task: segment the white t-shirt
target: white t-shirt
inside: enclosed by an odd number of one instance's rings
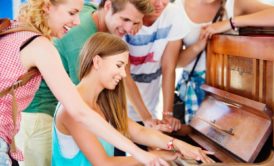
[[[135,36],[129,35],[125,36],[125,40],[128,44],[130,52],[131,75],[137,85],[146,106],[154,118],[158,117],[157,116],[156,105],[158,104],[159,98],[159,93],[161,89],[161,59],[164,51],[168,42],[181,39],[185,37],[188,32],[184,26],[182,13],[178,7],[174,4],[169,3],[163,11],[157,20],[149,27],[143,26],[139,32]],[[138,113],[134,111],[134,109],[129,102],[128,112],[129,110],[129,117],[136,121],[142,121]]]
[[[196,23],[191,20],[188,16],[185,10],[184,3],[185,5],[185,0],[176,0],[175,3],[180,9],[180,10],[183,14],[185,19],[184,23],[185,22],[183,26],[186,27],[183,29],[190,29],[187,34],[184,38],[184,43],[186,47],[187,47],[195,43],[199,38],[201,27],[211,23],[212,22],[200,23]],[[226,10],[226,16],[229,18],[233,16],[234,10],[234,0],[226,0],[225,8]],[[195,71],[204,71],[206,68],[206,60],[205,53],[204,51],[195,69]],[[196,59],[194,60],[184,68],[184,70],[189,71],[191,71],[195,62]]]

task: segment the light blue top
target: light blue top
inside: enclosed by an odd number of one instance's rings
[[[59,142],[60,141],[57,134],[57,131],[55,123],[55,117],[54,120],[53,124],[52,143],[52,166],[92,166],[92,165],[88,160],[80,149],[79,150],[77,154],[73,157],[71,158],[67,158],[62,155],[62,153]],[[103,140],[98,138],[100,142],[104,148],[108,156],[114,156],[114,146]],[[57,113],[58,107],[59,105],[58,104],[56,111]],[[90,148],[92,148],[91,146]]]

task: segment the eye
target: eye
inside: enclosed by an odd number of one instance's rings
[[[125,22],[129,22],[132,21],[128,18],[123,18],[121,19]]]
[[[134,22],[133,25],[140,25],[142,23],[138,22]]]
[[[123,66],[120,64],[116,64],[117,67],[120,68]]]
[[[76,15],[76,12],[69,11],[71,12],[68,13],[72,16]]]

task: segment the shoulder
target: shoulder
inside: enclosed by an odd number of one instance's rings
[[[90,11],[94,11],[98,9],[98,5],[95,4],[91,2],[85,2],[85,3],[81,12]]]
[[[97,6],[94,4],[90,2],[85,2],[85,3],[80,13],[80,18],[81,18],[85,15],[92,15],[90,14],[97,10]]]
[[[170,25],[172,27],[171,29],[175,38],[183,38],[189,30],[188,21],[188,20],[183,10],[175,3],[171,3],[165,8],[167,8],[165,12],[165,23],[166,25]],[[175,37],[176,36],[178,37]]]
[[[176,3],[169,3],[164,10],[161,16],[160,15],[160,19],[165,20],[165,22],[173,24],[179,24],[181,27],[183,24],[183,23],[186,19],[186,17],[182,8],[183,7],[181,7]]]
[[[27,60],[28,64],[29,65],[33,65],[39,67],[36,65],[41,64],[47,64],[58,60],[58,52],[54,46],[52,42],[52,41],[45,37],[41,36],[39,36],[32,41],[20,52],[23,58]]]
[[[178,4],[174,3],[169,3],[164,10],[162,14],[165,15],[172,16],[173,15],[177,15],[182,12],[180,6]]]
[[[39,54],[43,52],[53,51],[57,51],[56,50],[52,42],[52,41],[47,38],[43,36],[40,36],[38,37],[31,42],[28,47],[25,48],[28,50],[36,51],[35,52],[36,54],[38,50]]]

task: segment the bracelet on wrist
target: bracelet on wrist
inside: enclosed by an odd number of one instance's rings
[[[172,138],[167,144],[167,149],[172,151],[175,152],[176,152],[176,150],[174,146],[174,142],[173,144],[174,140],[174,138]]]
[[[163,111],[163,115],[168,116],[173,116],[173,112],[165,111]]]
[[[237,31],[238,29],[232,19],[232,17],[230,17],[229,20],[230,25],[232,30]]]

